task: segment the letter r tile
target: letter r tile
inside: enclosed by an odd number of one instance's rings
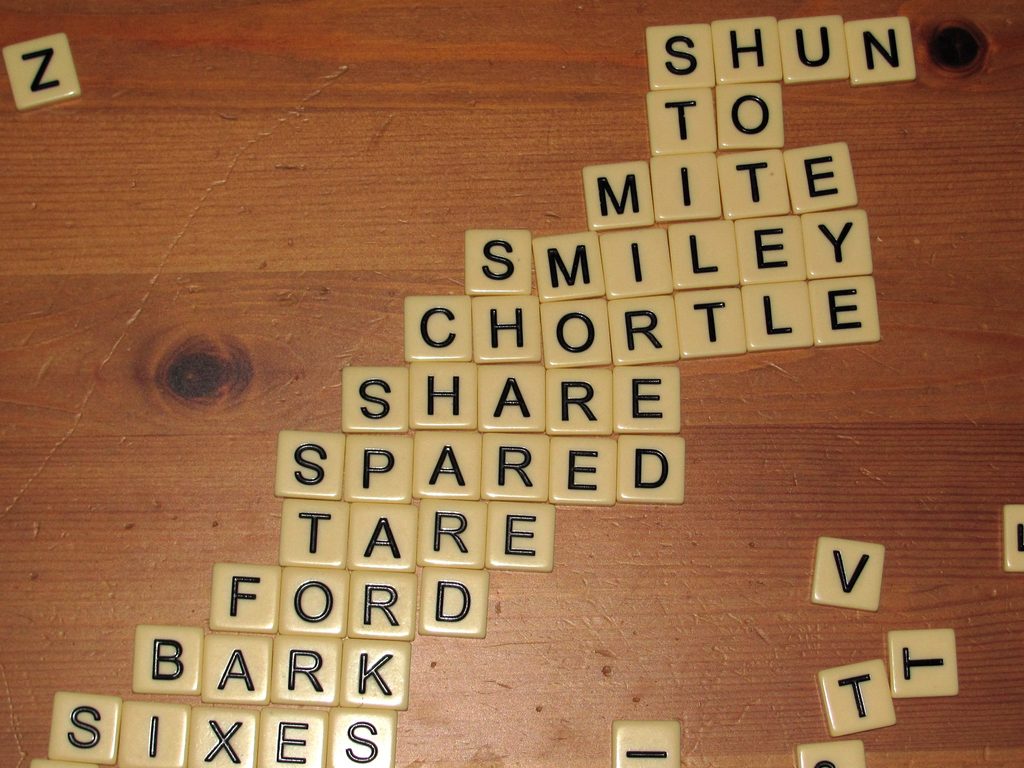
[[[817,543],[811,599],[813,603],[877,612],[879,606],[885,548],[879,544],[821,536]]]

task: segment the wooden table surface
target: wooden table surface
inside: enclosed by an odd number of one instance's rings
[[[287,428],[339,430],[341,366],[402,363],[402,301],[410,293],[461,293],[463,230],[509,226],[552,235],[586,228],[579,169],[584,165],[647,158],[645,26],[757,15],[910,16],[915,41],[917,82],[855,89],[846,82],[784,87],[787,147],[846,140],[871,228],[883,339],[878,345],[754,354],[680,363],[688,498],[680,507],[561,508],[553,574],[492,573],[488,637],[484,641],[418,638],[413,647],[411,707],[399,716],[399,766],[607,766],[613,719],[678,719],[685,766],[792,766],[794,744],[828,739],[814,680],[818,669],[884,656],[887,630],[952,626],[957,632],[961,693],[955,698],[898,700],[896,726],[863,734],[870,766],[1018,766],[1024,763],[1024,576],[1001,572],[1001,505],[1024,500],[1024,175],[1024,9],[1016,2],[602,2],[244,2],[86,3],[0,2],[3,45],[59,31],[69,34],[83,98],[25,114],[0,87],[0,694],[0,765],[22,767],[46,752],[52,695],[62,689],[131,696],[132,637],[138,623],[206,625],[212,564],[219,561],[276,563],[281,504],[273,492],[276,433]],[[880,542],[888,548],[881,609],[872,614],[809,603],[814,541],[822,534]],[[949,22],[965,23],[984,43],[979,62],[960,70],[935,62],[928,41]]]

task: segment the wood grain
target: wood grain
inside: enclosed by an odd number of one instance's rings
[[[0,3],[3,45],[62,30],[70,36],[84,97],[50,109],[18,114],[5,88],[0,98],[0,523],[4,537],[0,569],[0,765],[22,768],[46,751],[52,693],[65,689],[130,696],[131,640],[136,623],[206,624],[213,562],[276,560],[280,505],[272,489],[275,434],[285,428],[339,429],[341,366],[401,362],[402,298],[411,293],[460,293],[464,228],[509,226],[550,234],[586,228],[579,171],[586,164],[646,158],[644,27],[756,15],[910,16],[919,75],[914,84],[854,89],[843,83],[784,87],[787,146],[847,140],[872,233],[883,342],[867,347],[770,353],[681,363],[688,500],[681,506],[560,509],[553,574],[492,573],[489,635],[483,642],[419,638],[414,645],[411,708],[400,717],[400,766],[587,766],[608,764],[612,719],[673,718],[682,722],[684,766],[791,766],[793,745],[827,738],[813,677],[822,668],[883,656],[888,629],[952,626],[957,630],[961,692],[957,698],[896,701],[897,726],[863,735],[871,766],[1019,766],[1024,759],[1023,579],[1000,572],[1000,506],[1024,499],[1024,282],[1020,244],[1024,229],[1024,14],[1014,2],[779,3],[559,2],[259,2]],[[811,605],[808,598],[814,540],[825,534],[882,542],[888,547],[882,607],[876,615]],[[929,58],[928,39],[949,21],[970,22],[987,44],[980,65],[965,73],[943,69]]]

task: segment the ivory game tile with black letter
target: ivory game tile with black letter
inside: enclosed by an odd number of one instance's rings
[[[613,364],[626,366],[679,361],[679,349],[673,297],[669,295],[654,296],[612,300],[608,302],[608,312]]]
[[[79,97],[81,90],[68,39],[64,32],[5,46],[2,53],[16,107],[22,111]]]
[[[896,722],[884,661],[877,659],[824,670],[818,673],[819,691],[825,710],[830,736],[841,736],[891,726]]]
[[[117,761],[121,714],[123,703],[121,697],[76,692],[60,691],[54,695],[49,739],[48,756],[55,760],[64,760],[77,763],[89,761],[99,765],[114,765]]]
[[[649,91],[646,98],[651,155],[701,153],[710,153],[718,150],[714,102],[711,88],[687,88],[685,89],[659,90]]]
[[[416,629],[417,575],[413,573],[357,571],[352,573],[349,603],[348,637],[413,641]]]
[[[275,494],[280,497],[337,500],[342,499],[342,481],[345,441],[345,434],[336,433],[290,430],[284,430],[278,434]]]
[[[268,635],[213,633],[207,635],[205,644],[202,675],[202,701],[217,704],[246,704],[259,705],[269,703],[272,653],[274,638]]]
[[[473,360],[471,306],[470,297],[465,295],[443,296],[427,296],[407,296],[404,301],[404,354],[406,362],[421,361],[469,361]]]
[[[412,644],[407,642],[348,638],[343,642],[342,659],[342,707],[405,710],[409,707],[409,685],[411,664]]]
[[[414,463],[413,496],[418,499],[436,498],[480,499],[481,486],[481,434],[477,432],[435,431],[419,431],[414,434]]]
[[[684,439],[677,435],[620,435],[617,441],[618,450],[617,465],[617,500],[621,502],[665,504],[680,504],[684,501],[685,453]]]
[[[617,444],[613,438],[584,436],[552,437],[550,446],[549,503],[556,504],[597,505],[613,505],[616,500],[616,476]]]
[[[829,144],[810,146],[785,150],[783,154],[790,194],[791,206],[794,213],[802,214],[857,206],[858,199],[848,145],[844,141]]]
[[[910,81],[916,79],[916,68],[910,23],[906,17],[887,17],[845,22],[846,43],[849,61],[851,84],[855,86]]]
[[[278,630],[284,634],[317,635],[338,637],[346,635],[349,586],[349,572],[340,568],[283,567]]]
[[[697,153],[681,155],[658,155],[650,159],[652,191],[657,222],[686,221],[719,218],[722,213],[722,199],[719,189],[719,166],[713,153]]]
[[[467,229],[465,233],[465,293],[471,296],[498,295],[529,295],[532,287],[532,235],[528,229]]]
[[[276,704],[309,705],[328,707],[337,705],[340,699],[341,659],[342,642],[341,638],[283,635],[276,635],[273,644],[273,659],[270,677],[270,701]]]
[[[783,75],[777,21],[773,16],[715,20],[711,25],[717,84],[765,82],[781,80]]]
[[[747,352],[747,344],[743,305],[740,288],[723,287],[714,289],[678,292],[675,297],[681,359],[692,359],[743,354]]]
[[[750,351],[789,349],[811,347],[814,339],[807,282],[800,281],[743,285],[741,291],[747,346]]]
[[[783,155],[777,148],[730,153],[720,153],[717,157],[718,171],[722,208],[725,217],[732,220],[756,217],[781,215],[790,213],[790,202]]]
[[[674,288],[678,290],[688,290],[735,286],[739,284],[739,273],[736,249],[735,224],[732,220],[721,219],[717,220],[680,223],[669,225],[668,236]]]
[[[534,295],[517,296],[490,296],[474,297],[471,302],[473,316],[474,360],[478,363],[538,362],[541,358],[541,339],[539,301]]]
[[[672,271],[666,230],[657,226],[643,229],[600,232],[599,239],[606,282],[606,297],[612,299],[671,294],[673,290]]]
[[[351,502],[408,503],[412,497],[412,480],[414,465],[414,449],[412,436],[403,434],[357,434],[347,436],[345,460],[345,500]]]
[[[888,632],[890,687],[893,698],[941,697],[958,695],[959,691],[955,631],[951,628],[936,629],[900,630]]]
[[[545,432],[545,401],[546,379],[544,366],[537,364],[481,365],[477,373],[478,387],[478,429],[482,432]]]
[[[488,506],[487,547],[487,569],[544,572],[553,571],[556,509],[552,504],[523,502],[490,502]]]
[[[328,717],[327,712],[293,707],[267,707],[261,712],[258,742],[258,768],[292,768],[297,765],[303,768],[328,768],[326,761]]]
[[[548,302],[601,297],[605,295],[605,282],[602,267],[599,238],[595,231],[582,232],[534,237],[532,246],[538,295],[541,303]]]
[[[549,368],[602,366],[612,364],[607,306],[608,302],[603,298],[549,303],[541,305],[541,320],[543,335],[544,365]]]
[[[409,366],[410,386],[410,422],[413,429],[449,429],[472,430],[477,428],[478,365],[470,362],[443,363],[414,363]]]
[[[118,764],[120,768],[184,768],[186,764],[188,741],[188,730],[191,708],[189,704],[142,701],[123,701],[118,751]]]
[[[617,366],[613,372],[613,407],[614,429],[615,433],[677,434],[681,427],[680,374],[678,365],[646,365],[641,367]]]
[[[834,741],[804,744],[796,746],[796,754],[797,768],[826,768],[830,765],[834,768],[866,768],[864,744],[861,740]]]
[[[279,563],[283,565],[343,568],[346,563],[349,506],[347,502],[315,500],[285,499],[282,504]]]
[[[843,18],[839,14],[779,20],[778,25],[784,82],[788,84],[818,82],[832,80],[845,80],[849,78],[849,67]]]
[[[716,83],[713,48],[710,23],[654,26],[646,28],[646,53],[650,88],[655,90],[697,87],[713,87]]]
[[[422,573],[420,592],[418,632],[422,635],[474,638],[486,637],[487,627],[489,584],[489,574],[487,570],[477,570],[434,567],[425,567]]]
[[[780,83],[749,83],[724,85],[717,87],[715,95],[718,150],[747,150],[783,147],[785,141],[782,88]]]
[[[135,630],[133,664],[132,689],[134,693],[180,695],[195,695],[201,693],[201,679],[204,633],[201,627],[154,625],[138,625]]]
[[[1003,570],[1007,572],[1024,572],[1024,504],[1008,504],[1003,506]]]
[[[342,370],[342,431],[346,433],[357,432],[406,432],[409,428],[409,375],[407,366],[344,366]]]
[[[482,569],[485,565],[486,548],[487,502],[470,500],[425,499],[420,502],[418,510],[419,519],[417,557],[417,564],[422,567],[427,566]],[[484,442],[492,436],[484,436]]]
[[[215,631],[253,632],[272,633],[277,632],[280,591],[281,567],[276,565],[218,563],[213,566],[209,627]]]
[[[611,164],[585,166],[582,171],[585,204],[589,229],[599,230],[644,227],[654,224],[654,212],[651,190],[650,169],[645,159]]]
[[[553,435],[576,434],[610,435],[613,431],[612,407],[613,403],[612,371],[607,368],[576,368],[572,369],[548,369],[546,375],[547,433]]]
[[[808,285],[815,346],[872,343],[879,341],[881,337],[875,283],[872,276],[859,276],[808,281]]]
[[[415,506],[407,504],[352,503],[350,514],[349,547],[348,558],[349,568],[353,570],[374,570],[412,572],[416,566],[416,555],[418,512]]]
[[[192,708],[189,732],[188,768],[255,768],[260,718],[260,711],[254,708],[198,706]]]
[[[742,219],[735,222],[735,232],[739,270],[742,284],[770,283],[800,281],[804,280],[806,273],[801,221],[799,216],[787,215],[762,218]]]
[[[546,434],[526,434],[488,433],[482,437],[481,497],[488,500],[523,501],[546,501],[548,496],[550,449],[550,437]]]
[[[396,768],[397,713],[389,710],[369,710],[357,708],[332,708],[329,714],[328,765],[332,768]]]
[[[819,537],[816,548],[811,601],[814,603],[877,612],[880,600],[885,549],[881,544],[829,537]]]
[[[871,274],[873,268],[867,215],[863,209],[846,209],[801,215],[807,278],[812,279],[855,276]]]
[[[655,768],[659,766],[674,768],[680,764],[680,723],[675,720],[616,720],[612,726],[612,768]]]

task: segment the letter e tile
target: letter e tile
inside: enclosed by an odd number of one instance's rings
[[[896,719],[884,663],[881,659],[877,659],[824,670],[818,673],[819,690],[826,714],[829,733],[833,736],[841,736],[895,725]]]
[[[884,545],[829,537],[821,537],[817,540],[811,603],[871,611],[877,611],[879,606],[885,550]]]

